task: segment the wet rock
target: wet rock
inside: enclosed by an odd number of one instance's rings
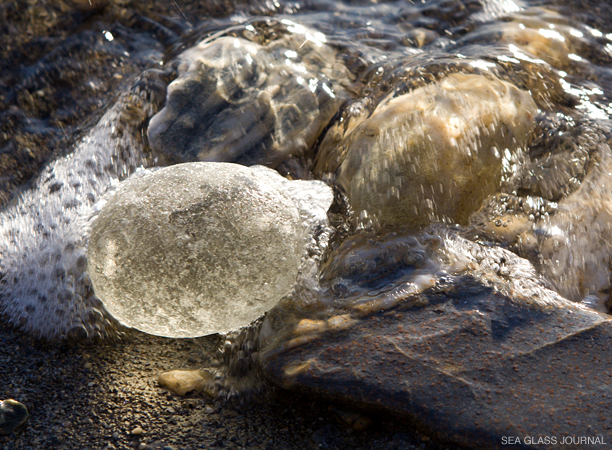
[[[126,182],[105,206],[93,224],[88,255],[88,267],[96,294],[104,303],[107,310],[123,324],[149,333],[172,337],[200,336],[220,332],[227,332],[247,325],[273,306],[282,297],[289,292],[297,276],[306,243],[305,237],[313,219],[303,221],[300,214],[310,197],[302,192],[295,202],[283,188],[284,179],[271,169],[246,167],[228,163],[191,163],[172,166],[155,172],[136,175]],[[297,182],[299,191],[308,191],[308,186],[314,186],[315,194],[325,187],[321,182]],[[315,201],[314,206],[326,203],[325,198]]]
[[[347,76],[341,65],[335,62],[335,52],[325,44],[325,38],[322,34],[285,20],[289,31],[287,35],[264,46],[242,38],[222,37],[211,42],[205,41],[180,55],[179,77],[169,85],[166,106],[150,122],[148,134],[152,147],[164,153],[173,161],[220,161],[274,166],[291,155],[302,154],[313,145],[318,136],[337,110],[345,92],[340,84]]]
[[[612,226],[611,228],[612,206],[610,202],[612,161],[608,133],[602,125],[588,121],[568,126],[569,118],[559,115],[562,119],[546,124],[547,137],[538,139],[537,145],[530,150],[535,156],[527,165],[520,191],[523,195],[500,194],[487,199],[480,211],[470,218],[470,222],[483,236],[508,246],[521,256],[530,259],[555,290],[569,300],[581,302],[601,312],[607,312],[606,303],[609,299]],[[553,133],[548,126],[561,123]]]
[[[534,127],[533,119],[538,109],[529,94],[506,82],[480,75],[451,74],[439,81],[395,98],[388,98],[379,104],[371,116],[349,130],[338,150],[345,153],[338,171],[338,182],[344,189],[360,223],[364,224],[409,226],[417,229],[433,222],[467,223],[470,214],[478,209],[485,198],[497,191],[514,176],[523,157],[523,150]]]
[[[0,435],[6,435],[18,430],[24,426],[29,416],[27,408],[21,403],[11,399],[0,401]]]
[[[529,59],[532,55],[558,68],[566,68],[582,58],[579,55],[583,47],[586,47],[587,36],[580,30],[571,25],[569,20],[556,12],[542,8],[532,7],[509,16],[509,20],[497,27],[498,33],[501,28],[503,39],[514,44],[513,49],[521,59]],[[521,50],[527,53],[521,55]]]
[[[531,229],[521,235],[521,250],[525,252],[536,251],[542,272],[561,294],[574,301],[583,301],[601,311],[607,311],[605,304],[609,297],[610,279],[612,273],[610,269],[612,244],[612,203],[610,196],[612,185],[609,174],[612,169],[612,159],[609,155],[609,146],[606,153],[600,156],[597,166],[587,176],[577,191],[560,201],[555,214],[544,218]]]
[[[450,231],[429,229],[418,235],[402,235],[407,245],[403,254],[420,253],[422,257],[393,262],[394,256],[402,252],[386,252],[389,246],[374,247],[364,239],[353,244],[356,253],[370,251],[373,261],[382,261],[383,267],[376,276],[369,275],[372,268],[363,266],[350,272],[339,266],[336,273],[346,272],[341,284],[346,298],[322,304],[332,305],[332,311],[314,308],[280,312],[281,304],[270,313],[269,330],[279,326],[282,342],[269,337],[260,354],[266,374],[272,382],[283,387],[405,418],[428,435],[474,448],[502,448],[501,436],[528,435],[605,435],[610,424],[609,405],[602,396],[602,386],[607,386],[612,363],[606,352],[612,342],[612,323],[607,315],[600,314],[564,299],[547,289],[530,263],[504,250],[471,242]],[[423,259],[436,260],[435,286],[417,294],[402,294],[399,288],[426,266]],[[345,329],[310,330],[305,336],[299,326],[305,320],[318,320],[338,313],[341,308],[356,320]],[[373,291],[373,284],[387,287],[378,296],[396,297],[397,302],[387,309],[383,303],[366,315],[353,305],[369,302],[363,292]],[[464,268],[451,273],[443,267],[444,254],[465,254]],[[416,247],[414,240],[424,243],[433,234],[440,236],[437,245]],[[319,290],[318,297],[332,296],[332,290]],[[397,243],[401,233],[385,239]],[[282,325],[280,318],[288,318],[291,325]]]

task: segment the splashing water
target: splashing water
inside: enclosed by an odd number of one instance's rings
[[[430,85],[380,103],[370,117],[352,130],[341,145],[346,146],[346,156],[339,169],[338,183],[344,188],[352,205],[362,224],[406,226],[418,229],[431,222],[466,223],[470,214],[479,208],[484,199],[508,184],[523,156],[524,147],[534,127],[535,104],[527,92],[521,91],[508,83],[475,75],[450,74],[437,85]]]
[[[140,166],[149,164],[138,132],[156,110],[149,94],[139,89],[142,84],[140,80],[135,83],[134,91],[123,94],[67,157],[56,160],[45,168],[32,188],[18,197],[16,202],[2,211],[0,250],[0,270],[3,275],[0,293],[2,310],[13,323],[36,335],[51,338],[70,336],[111,336],[117,334],[117,325],[94,295],[87,271],[87,245],[91,224],[90,220],[96,211],[96,203],[118,179],[123,178]],[[142,76],[152,83],[159,83],[158,74],[153,71]]]
[[[323,1],[299,8],[284,3],[272,9],[277,17],[262,19],[247,8],[211,28],[191,31],[205,40],[170,61],[179,75],[168,92],[164,111],[151,121],[148,132],[154,153],[150,154],[144,128],[157,109],[151,97],[165,91],[165,82],[155,81],[124,93],[69,154],[52,161],[29,188],[1,212],[0,238],[0,310],[16,325],[41,336],[112,335],[117,326],[93,294],[85,268],[88,238],[97,200],[140,166],[147,167],[173,160],[196,159],[267,163],[286,175],[303,178],[316,176],[343,189],[349,205],[342,214],[348,236],[356,224],[383,240],[386,224],[420,229],[432,222],[461,223],[466,236],[504,247],[530,260],[547,282],[565,297],[602,307],[608,298],[610,255],[610,149],[608,144],[612,58],[609,29],[598,30],[593,22],[582,23],[559,7],[547,9],[511,2],[435,2],[428,4],[387,3],[362,5]],[[315,263],[303,278],[316,285],[318,269]],[[155,79],[155,70],[142,77]],[[306,297],[317,290],[304,289]],[[462,246],[450,247],[461,254]]]

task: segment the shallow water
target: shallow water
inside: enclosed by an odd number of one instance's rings
[[[52,11],[51,25],[34,28],[35,39],[14,42],[13,61],[20,63],[3,77],[2,193],[4,201],[0,229],[1,310],[13,323],[42,336],[114,334],[117,326],[92,293],[84,262],[89,227],[107,191],[139,168],[197,159],[267,164],[292,178],[318,178],[337,185],[348,195],[349,209],[338,217],[337,245],[356,228],[364,228],[383,235],[385,224],[419,229],[432,222],[459,223],[473,240],[497,244],[531,260],[547,283],[563,296],[605,310],[610,278],[610,168],[609,126],[612,49],[612,24],[605,22],[610,6],[584,3],[445,0],[412,2],[332,2],[328,1],[188,4],[179,2],[156,11],[123,1],[99,10],[80,11],[66,5]],[[505,82],[533,100],[537,113],[519,108],[504,121],[485,122],[486,114],[497,114],[495,101],[474,116],[475,131],[448,140],[466,151],[465,177],[473,183],[463,194],[469,198],[456,214],[443,206],[457,201],[455,186],[436,183],[453,172],[454,162],[446,172],[436,160],[430,169],[421,155],[391,133],[371,145],[382,150],[378,173],[365,176],[358,167],[369,164],[362,154],[358,132],[374,123],[386,123],[375,115],[383,106],[418,93],[434,91],[454,74],[495,82],[493,92]],[[227,96],[220,95],[212,125],[198,130],[197,146],[211,145],[212,153],[169,149],[162,139],[147,139],[148,121],[164,106],[167,83],[188,72],[189,48],[201,41],[240,43],[239,37],[271,51],[260,59],[261,71],[236,76],[240,56],[224,69],[230,78],[218,77]],[[75,67],[117,67],[115,72],[77,77]],[[413,204],[398,206],[393,197],[404,198],[403,189],[424,191]],[[475,169],[483,149],[499,158],[499,164]],[[59,49],[44,48],[26,58],[26,49],[43,45],[46,39],[54,39]],[[184,108],[179,116],[191,134],[194,120]],[[496,148],[484,136],[483,123],[491,124]],[[427,183],[402,171],[407,162],[415,173],[427,175]],[[398,207],[406,210],[399,223],[386,212]],[[456,114],[471,115],[473,108],[459,102]],[[511,134],[516,120],[526,121],[517,137]],[[25,11],[6,9],[7,18]],[[181,93],[176,81],[167,92]],[[481,188],[472,178],[486,177]],[[66,21],[69,31],[57,32]],[[384,153],[394,144],[396,153]],[[246,101],[255,94],[258,103]],[[422,156],[433,151],[425,146]]]

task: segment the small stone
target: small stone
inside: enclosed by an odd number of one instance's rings
[[[138,450],[145,450],[147,448],[147,444],[143,442],[141,442],[138,447]]]
[[[338,422],[339,422],[347,428],[356,431],[362,431],[368,428],[372,423],[371,419],[367,417],[356,411],[350,411],[329,406],[331,407],[327,408],[330,410]]]
[[[158,381],[161,386],[168,389],[181,396],[184,396],[191,392],[202,389],[207,381],[211,380],[211,374],[200,370],[192,370],[188,371],[182,370],[176,370],[169,372],[163,373],[159,376]]]
[[[479,209],[483,200],[498,190],[512,175],[512,166],[518,161],[535,126],[534,118],[538,108],[529,93],[507,82],[482,75],[462,74],[451,74],[438,83],[415,89],[409,93],[380,102],[371,116],[355,127],[337,147],[346,155],[338,170],[338,183],[344,190],[356,215],[363,224],[398,225],[419,229],[433,222],[467,223],[469,215]]]
[[[93,368],[93,364],[89,362],[88,362],[84,364],[84,368],[87,369],[91,369]]]
[[[9,400],[0,401],[0,435],[6,435],[18,430],[25,424],[29,416],[27,409],[24,405],[12,399],[7,399]]]
[[[139,435],[143,434],[144,430],[139,426],[136,426],[131,432],[132,435]]]
[[[205,413],[207,414],[211,414],[215,412],[214,408],[213,408],[209,406],[208,405],[205,409]]]
[[[175,414],[176,412],[176,410],[174,408],[170,407],[169,406],[166,410],[167,412],[171,414]]]
[[[113,439],[117,439],[119,438],[119,434],[118,432],[114,432],[112,435]]]

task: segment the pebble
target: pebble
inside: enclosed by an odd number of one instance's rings
[[[338,183],[345,191],[356,216],[365,224],[398,225],[419,229],[433,222],[467,223],[468,216],[481,207],[482,201],[499,190],[508,175],[506,165],[515,163],[533,129],[537,107],[530,94],[505,81],[480,75],[450,74],[442,82],[415,89],[411,92],[380,103],[370,117],[354,128],[338,146],[338,151],[346,155],[338,171]],[[493,152],[496,145],[503,150],[502,154]],[[392,151],[387,142],[394,142]]]
[[[181,396],[184,396],[190,392],[200,390],[211,377],[209,373],[199,370],[176,370],[174,371],[166,372],[159,375],[158,381],[161,386],[166,388]]]
[[[139,435],[143,434],[144,430],[139,426],[136,426],[131,432],[132,435]]]
[[[0,435],[6,435],[18,430],[25,424],[29,416],[27,409],[23,404],[12,399],[8,399],[0,402]]]
[[[138,447],[138,450],[143,450],[147,448],[147,444],[143,442],[141,442]]]
[[[340,423],[347,428],[356,431],[362,431],[370,427],[372,423],[371,419],[358,412],[354,411],[349,411],[338,408],[332,407],[330,405],[329,409],[332,413],[336,419]]]
[[[208,405],[205,409],[205,413],[207,414],[211,414],[214,413],[215,409],[209,406]]]

